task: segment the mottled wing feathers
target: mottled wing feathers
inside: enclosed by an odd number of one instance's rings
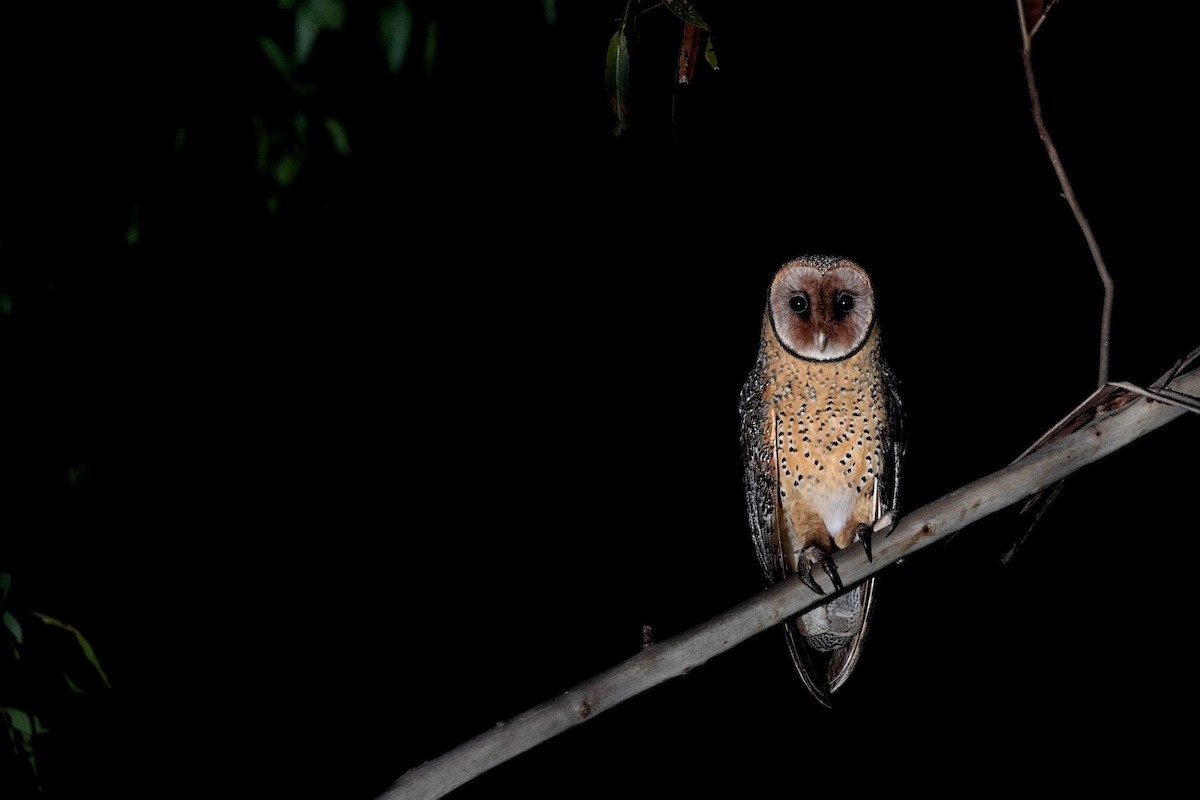
[[[886,415],[886,428],[882,433],[882,449],[885,468],[882,475],[877,476],[876,483],[881,511],[896,514],[898,507],[901,465],[906,447],[906,434],[904,426],[904,411],[900,396],[897,378],[887,362],[883,361],[881,365],[882,386],[884,393],[884,407]]]
[[[745,474],[744,480],[751,531],[757,557],[763,574],[769,584],[782,579],[785,573],[780,541],[775,528],[778,517],[778,488],[777,466],[772,448],[764,446],[764,442],[773,442],[774,434],[766,429],[771,422],[762,411],[762,398],[766,383],[761,365],[764,355],[760,352],[757,365],[743,386],[739,399],[739,411],[741,418],[741,444]]]

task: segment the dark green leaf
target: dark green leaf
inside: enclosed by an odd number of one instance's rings
[[[89,662],[96,670],[104,685],[111,688],[111,684],[96,655],[90,643],[76,630],[77,638],[86,658]]]
[[[86,658],[95,669],[105,686],[111,686],[107,677],[97,658],[91,645],[81,632],[72,626],[47,615],[37,612],[33,612],[36,617],[46,624],[71,632],[76,638],[77,642]]]
[[[4,611],[2,615],[4,625],[12,635],[14,641],[18,644],[22,643],[23,639],[23,632],[19,622],[13,614],[8,611]]]
[[[36,791],[40,794],[44,789],[38,778],[38,768],[33,749],[33,739],[34,733],[46,733],[46,728],[42,726],[36,715],[31,715],[20,709],[8,707],[0,707],[0,718],[7,720],[8,735],[13,747],[13,754],[24,759],[27,763],[31,774],[34,778]]]
[[[32,715],[20,709],[9,707],[2,707],[0,711],[8,718],[10,727],[23,734],[26,739],[37,733],[46,733],[46,729],[36,715]]]
[[[290,80],[290,66],[286,55],[280,45],[271,38],[263,35],[259,40],[260,47],[270,62],[285,79]]]
[[[711,30],[688,0],[664,0],[664,5],[677,17],[684,22],[689,23],[706,31]]]
[[[719,70],[719,67],[711,35],[709,36],[706,47],[705,58],[714,71]]]
[[[339,31],[343,29],[346,17],[346,9],[342,0],[310,0],[297,13],[305,13],[320,27]]]
[[[295,14],[295,55],[297,63],[305,63],[310,55],[316,39],[322,29],[341,31],[345,25],[346,10],[341,0],[309,0],[300,5]]]
[[[282,187],[290,186],[295,181],[299,174],[301,168],[301,164],[299,159],[289,154],[283,154],[276,160],[272,166],[272,174],[277,184]]]
[[[350,155],[351,150],[348,136],[344,127],[339,120],[333,117],[324,117],[324,123],[325,127],[332,141],[334,147],[337,153],[342,156],[346,156]]]
[[[403,66],[411,43],[413,24],[412,12],[406,0],[401,1],[384,10],[380,15],[379,26],[379,35],[385,46],[389,71],[395,73]]]
[[[629,128],[627,99],[629,75],[629,49],[623,27],[612,36],[607,55],[605,77],[609,98],[609,102],[618,121],[616,133],[618,133]]]
[[[320,31],[320,27],[309,14],[304,13],[303,7],[296,15],[295,24],[295,57],[298,64],[304,64],[310,54]]]

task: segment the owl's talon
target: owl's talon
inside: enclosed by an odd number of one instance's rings
[[[815,593],[816,593],[824,596],[825,592],[813,578],[811,572],[811,565],[802,560],[798,565],[798,570],[797,574],[800,581]]]
[[[820,564],[830,578],[835,589],[839,591],[843,589],[843,585],[841,581],[840,576],[833,561],[828,558]]]
[[[800,552],[797,565],[797,574],[802,583],[816,593],[824,595],[825,591],[820,587],[812,576],[812,564],[819,564],[824,571],[828,575],[835,590],[841,590],[843,586],[835,565],[829,555],[820,547],[816,545],[810,545]]]
[[[863,523],[859,523],[856,528],[856,535],[862,544],[867,558],[869,562],[873,562],[871,544],[873,531],[871,527]]]

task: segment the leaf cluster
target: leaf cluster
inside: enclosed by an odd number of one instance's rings
[[[79,695],[109,688],[109,681],[89,641],[79,630],[67,623],[42,613],[15,608],[10,604],[12,575],[0,573],[0,721],[5,729],[9,746],[0,745],[0,795],[9,796],[10,791],[17,795],[44,790],[44,774],[39,762],[41,743],[54,728],[72,713],[72,699]]]

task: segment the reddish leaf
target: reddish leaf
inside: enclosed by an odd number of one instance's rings
[[[689,84],[694,76],[697,63],[701,56],[701,44],[704,33],[702,29],[690,23],[685,23],[679,52],[677,70],[677,84]]]

